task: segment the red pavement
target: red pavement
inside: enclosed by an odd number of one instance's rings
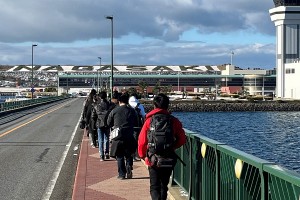
[[[112,158],[101,162],[99,157],[99,153],[98,148],[91,148],[89,140],[84,134],[82,142],[81,147],[77,170],[75,180],[72,199],[75,200],[124,200],[126,199],[131,200],[150,200],[149,185],[149,176],[148,171],[146,167],[142,161],[134,162],[133,169],[133,178],[129,179],[121,180],[117,179],[118,172],[117,171],[117,164],[116,160]]]

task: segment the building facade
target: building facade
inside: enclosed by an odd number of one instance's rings
[[[169,91],[176,92],[201,93],[204,91],[232,94],[241,92],[246,90],[250,95],[273,95],[276,87],[276,78],[272,70],[252,69],[243,69],[230,65],[208,66],[138,66],[116,65],[113,70],[114,76],[113,83],[114,89],[119,91],[133,87],[140,89],[140,84],[146,84],[147,93],[151,93],[155,87],[168,87]],[[6,74],[11,74],[22,75],[28,83],[32,83],[29,78],[33,69],[35,88],[40,87],[38,84],[42,79],[47,80],[47,84],[58,88],[59,93],[69,93],[81,91],[88,91],[92,88],[99,90],[110,90],[110,84],[111,70],[109,65],[97,66],[35,66],[32,70],[31,66],[26,66],[11,66],[6,70]],[[49,73],[52,77],[44,76]]]
[[[299,82],[300,78],[300,65],[299,61],[300,57],[300,0],[274,0],[275,8],[270,9],[269,11],[271,18],[275,25],[276,29],[276,57],[277,79],[276,85],[277,87],[276,91],[277,97],[281,98],[294,99],[300,99],[300,86]]]

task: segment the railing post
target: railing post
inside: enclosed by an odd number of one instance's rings
[[[192,180],[193,175],[192,174],[192,163],[193,165],[192,160],[192,141],[191,137],[188,137],[189,141],[188,139],[189,143],[189,153],[188,151],[189,155],[190,170],[189,177],[189,188],[188,195],[188,199],[191,200],[192,186],[193,181]]]
[[[260,170],[261,184],[261,200],[268,200],[268,175],[266,172],[265,174],[263,170]]]
[[[217,147],[215,150],[216,162],[216,192],[215,190],[216,194],[215,192],[216,196],[216,200],[217,200],[221,199],[219,198],[220,188],[220,154],[218,150],[217,151]]]

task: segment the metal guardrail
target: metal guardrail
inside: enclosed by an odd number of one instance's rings
[[[233,148],[227,145],[186,130],[187,137],[188,141],[183,148],[177,150],[178,155],[186,165],[178,161],[175,167],[173,177],[173,181],[189,194],[188,199],[199,200],[300,200],[300,174],[289,170],[275,164]]]
[[[40,104],[47,103],[60,100],[67,98],[63,96],[52,96],[54,97],[41,98],[18,101],[10,102],[5,102],[0,104],[0,113],[3,112],[9,111],[22,108],[28,107]]]

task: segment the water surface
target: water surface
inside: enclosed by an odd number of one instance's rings
[[[300,173],[300,129],[299,125],[300,119],[300,112],[174,112],[173,115],[177,117],[182,121],[184,128],[200,134],[220,142],[223,142],[235,148],[263,159],[274,162],[291,170],[294,170]]]

